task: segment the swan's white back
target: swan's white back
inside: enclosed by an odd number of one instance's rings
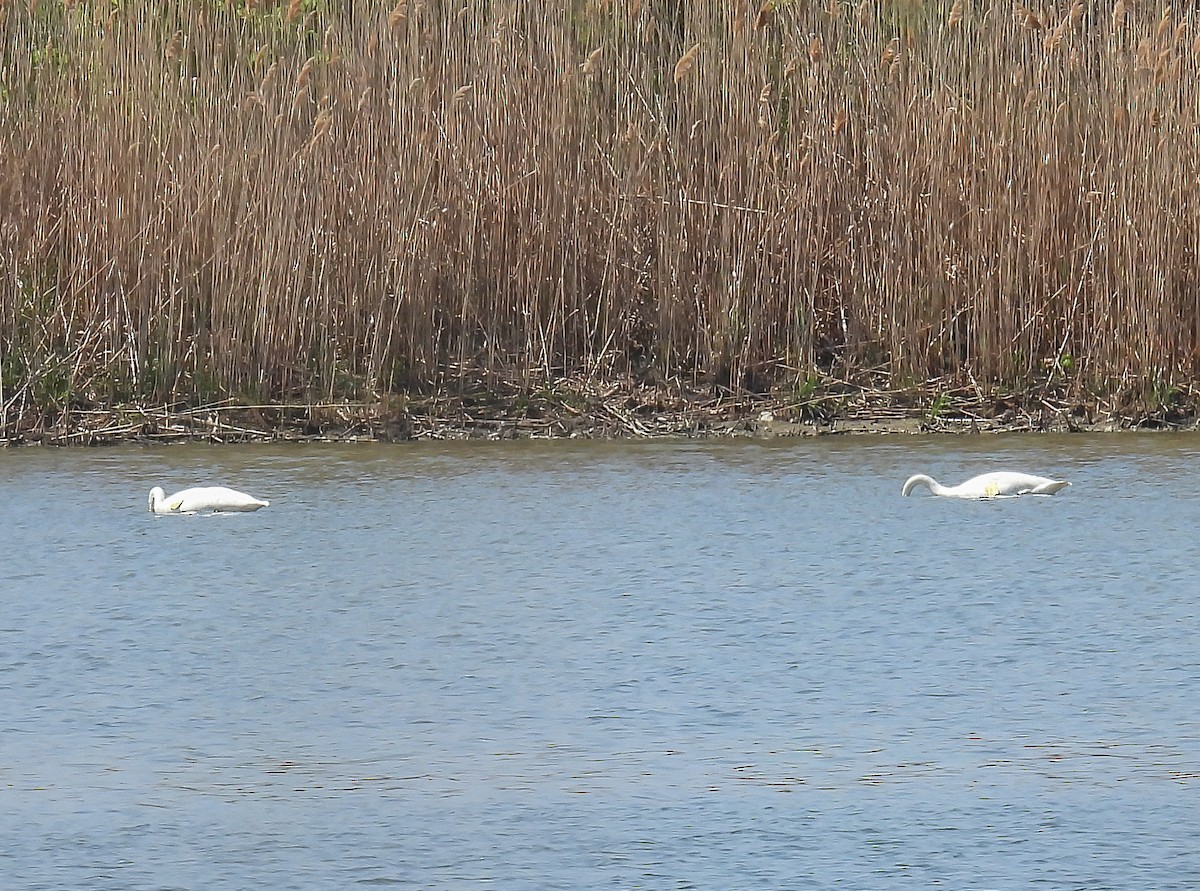
[[[975,499],[1016,496],[1025,494],[1052,495],[1070,484],[1066,482],[1020,472],[998,471],[978,475],[956,486],[943,486],[931,477],[923,474],[914,475],[906,481],[901,494],[907,497],[917,485],[925,485],[935,496]]]
[[[259,499],[233,489],[221,486],[187,488],[167,497],[161,487],[155,487],[150,491],[148,505],[151,512],[162,514],[175,513],[218,512],[237,512],[254,511],[269,505],[269,501]]]

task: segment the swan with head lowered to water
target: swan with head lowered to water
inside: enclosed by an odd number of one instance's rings
[[[209,512],[239,512],[254,511],[269,505],[268,501],[259,499],[233,489],[221,486],[185,488],[167,498],[162,487],[155,487],[149,492],[148,507],[152,513],[162,514]]]
[[[978,475],[956,486],[943,486],[927,475],[919,474],[910,477],[903,486],[902,495],[907,497],[917,485],[924,485],[936,496],[970,499],[977,499],[1014,496],[1027,494],[1052,495],[1070,484],[1066,482],[1020,472],[999,471]]]

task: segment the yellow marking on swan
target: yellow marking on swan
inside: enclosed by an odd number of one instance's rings
[[[993,497],[998,495],[1000,491],[999,485],[995,482],[990,482],[985,486],[984,491],[985,495],[989,497]]]
[[[181,508],[183,501],[182,499],[176,499],[168,503],[168,508],[173,511],[177,511]]]

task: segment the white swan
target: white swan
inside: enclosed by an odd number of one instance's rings
[[[1025,494],[1052,495],[1070,484],[1066,481],[1059,481],[1044,477],[1018,472],[999,471],[987,473],[974,477],[956,486],[946,487],[927,475],[919,474],[910,477],[903,486],[902,495],[907,497],[915,487],[923,484],[936,496],[977,499],[1020,495]]]
[[[167,498],[163,489],[156,486],[149,493],[148,506],[150,511],[159,514],[205,512],[254,511],[269,505],[269,502],[226,487],[218,486],[188,488],[178,492]]]

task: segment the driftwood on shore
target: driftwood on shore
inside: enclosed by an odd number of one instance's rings
[[[970,387],[927,386],[919,390],[893,390],[828,380],[820,393],[801,398],[757,394],[689,392],[678,386],[586,385],[574,382],[527,392],[509,387],[418,397],[387,397],[374,400],[275,404],[242,404],[231,399],[198,406],[126,406],[74,408],[55,413],[6,411],[0,427],[0,444],[98,445],[122,442],[164,443],[185,442],[233,443],[262,442],[554,439],[558,438],[759,437],[877,434],[1117,431],[1133,429],[1195,429],[1199,417],[1193,392],[1183,393],[1172,407],[1152,411],[1066,398],[1058,392],[1001,398]]]

